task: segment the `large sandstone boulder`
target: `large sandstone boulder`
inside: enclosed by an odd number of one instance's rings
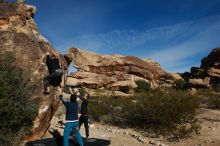
[[[177,81],[182,79],[182,78],[179,74],[175,73],[167,73],[167,78],[173,81]]]
[[[159,64],[150,59],[142,60],[138,58],[133,56],[111,55],[99,55],[93,52],[86,51],[78,48],[70,48],[69,53],[65,56],[68,60],[72,60],[72,64],[78,71],[73,73],[69,76],[67,81],[67,85],[74,86],[78,86],[82,85],[90,89],[98,89],[103,88],[107,90],[114,91],[119,91],[124,93],[129,94],[137,87],[135,81],[140,80],[144,80],[150,83],[152,87],[157,87],[163,84],[172,84],[176,80],[182,78],[176,74],[170,74],[163,71]],[[171,80],[171,82],[167,83],[166,80]]]
[[[37,98],[39,102],[39,109],[38,114],[34,122],[32,130],[26,135],[25,140],[33,140],[38,139],[45,133],[49,126],[52,118],[59,104],[59,100],[57,91],[57,87],[50,87],[50,95],[46,96],[42,94],[43,90],[42,80],[44,76],[48,74],[47,68],[41,66],[41,60],[43,55],[47,52],[53,52],[59,54],[52,47],[48,41],[40,34],[36,25],[33,19],[34,13],[36,12],[36,8],[34,6],[22,4],[10,4],[0,3],[0,55],[2,55],[6,52],[11,52],[15,55],[16,59],[16,65],[28,72],[27,77],[29,81],[34,83],[38,86],[37,90],[37,94],[33,95],[30,99]],[[62,55],[59,55],[62,61],[62,67],[65,76],[67,73],[67,63],[65,59]]]
[[[128,74],[132,74],[146,78],[153,81],[164,75],[164,71],[159,67],[152,65],[152,64],[132,56],[111,55],[99,55],[95,53],[83,50],[76,48],[72,48],[69,50],[69,54],[71,54],[72,60],[73,65],[77,68],[86,72],[90,72],[94,73],[107,75],[109,76],[116,75],[121,72]]]
[[[68,78],[67,81],[67,85],[69,85],[74,86],[75,83],[75,86],[83,86],[89,88],[93,89],[97,89],[101,87],[106,86],[111,83],[115,82],[116,80],[115,78],[107,76],[108,75],[96,74],[97,73],[83,72],[79,71],[70,75],[72,76]]]
[[[128,81],[118,81],[112,84],[110,88],[110,90],[117,91],[121,91],[128,92],[128,94],[130,89],[135,89],[137,86],[135,82],[133,81],[135,80],[130,80]]]
[[[189,79],[189,83],[192,87],[201,88],[205,88],[209,87],[209,83],[208,85],[209,82],[205,82],[205,80],[201,79]]]

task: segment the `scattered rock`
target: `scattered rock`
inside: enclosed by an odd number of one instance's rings
[[[191,95],[195,95],[197,92],[198,91],[194,88],[191,88],[189,91],[189,92]]]

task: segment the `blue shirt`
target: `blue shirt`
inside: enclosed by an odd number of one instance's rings
[[[60,98],[62,102],[65,106],[66,110],[66,121],[71,121],[78,120],[78,105],[77,101],[73,102],[66,101],[64,97],[61,95],[60,94]]]

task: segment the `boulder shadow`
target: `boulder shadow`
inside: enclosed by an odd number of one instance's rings
[[[61,136],[62,137],[51,138],[41,139],[43,140],[32,141],[25,144],[25,146],[63,146],[63,137]],[[84,146],[109,146],[111,144],[110,140],[99,139],[95,138],[89,138],[88,140],[84,139],[83,138],[84,144]],[[75,143],[71,138],[69,141],[69,146],[79,146],[79,144]]]
[[[112,143],[111,142],[110,140],[106,140],[94,138],[89,138],[89,139],[87,142],[84,138],[83,142],[84,140],[84,145],[87,146],[108,146]]]

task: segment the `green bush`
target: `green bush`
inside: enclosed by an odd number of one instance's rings
[[[198,127],[196,116],[197,114],[196,110],[198,106],[197,106],[196,102],[193,97],[185,92],[173,90],[169,91],[166,93],[159,90],[149,90],[151,91],[144,92],[137,94],[133,97],[126,98],[108,97],[99,97],[91,99],[90,103],[89,108],[90,115],[93,120],[106,123],[124,127],[132,127],[136,129],[140,129],[157,135],[163,135],[168,138],[181,137],[189,136],[191,132],[198,132],[199,125]]]
[[[119,121],[121,115],[120,115],[122,111],[122,106],[123,106],[130,103],[131,102],[131,98],[125,98],[106,96],[100,96],[96,97],[92,97],[90,100],[89,105],[89,110],[88,110],[92,120],[100,122],[102,122],[110,124],[117,124]]]
[[[142,92],[147,91],[151,89],[151,87],[150,83],[149,83],[144,80],[138,80],[137,82],[136,80],[137,88],[136,87],[135,92]]]
[[[14,57],[11,53],[8,53],[1,55],[0,64],[0,120],[1,121],[0,128],[0,145],[5,146],[18,145],[22,137],[29,129],[32,125],[32,120],[36,117],[38,106],[37,102],[33,100],[29,100],[29,97],[34,94],[35,88],[34,86],[28,84],[25,78],[25,74],[22,69],[15,66],[15,61]]]
[[[185,92],[173,90],[167,91],[167,93],[163,92],[159,90],[153,90],[152,92],[136,95],[136,98],[138,101],[135,106],[135,108],[127,107],[126,111],[127,114],[125,119],[128,119],[127,124],[134,125],[136,121],[139,126],[140,124],[142,128],[155,133],[165,135],[169,137],[182,137],[186,136],[193,131],[197,131],[198,126],[196,122],[196,112],[197,106],[195,98]],[[134,120],[129,120],[132,119],[132,115]]]
[[[183,90],[186,84],[186,81],[182,79],[178,79],[180,80],[175,81],[175,88],[181,90]]]

